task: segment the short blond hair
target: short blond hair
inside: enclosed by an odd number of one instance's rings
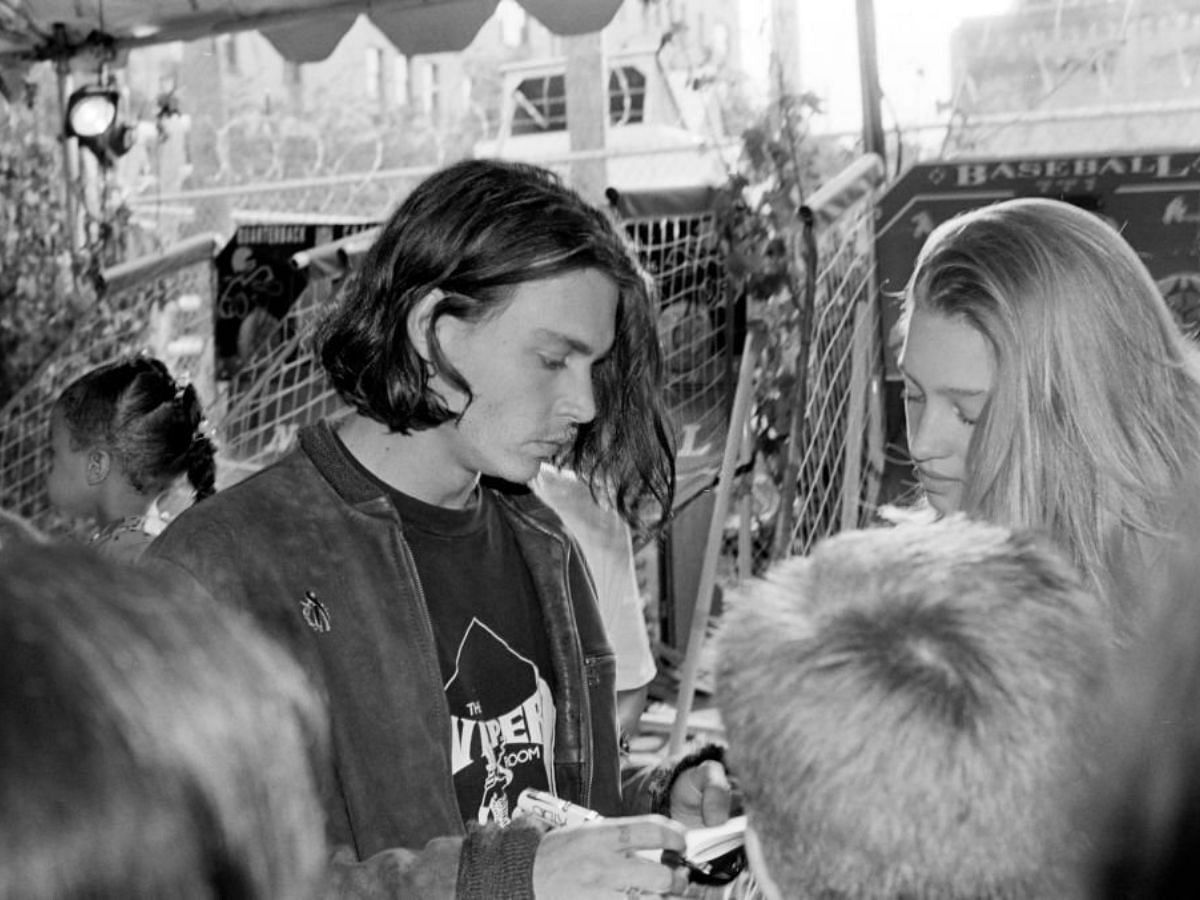
[[[1112,631],[1096,597],[1084,589],[1074,568],[1046,540],[956,516],[939,522],[843,533],[819,544],[810,557],[784,562],[732,604],[719,636],[717,699],[730,740],[730,758],[771,875],[786,896],[989,898],[1060,898],[1075,854],[1069,836],[1069,795],[1083,772],[1079,752],[1104,675]]]

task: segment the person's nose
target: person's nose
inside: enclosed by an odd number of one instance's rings
[[[907,412],[909,452],[914,461],[918,463],[944,458],[952,454],[953,448],[949,433],[947,414],[926,403],[916,407],[910,406]]]
[[[596,412],[595,393],[591,368],[587,367],[581,371],[572,373],[561,401],[561,409],[573,424],[580,425],[590,422],[595,418]]]

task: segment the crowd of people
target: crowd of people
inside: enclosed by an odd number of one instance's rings
[[[291,452],[242,482],[215,492],[215,451],[195,391],[149,357],[117,361],[81,376],[54,403],[48,495],[58,511],[94,523],[86,548],[51,541],[19,520],[0,517],[0,897],[563,897],[1125,898],[1191,896],[1192,786],[1200,724],[1190,701],[1197,679],[1196,547],[1200,545],[1200,366],[1137,255],[1108,222],[1057,200],[1008,200],[950,219],[929,236],[904,295],[902,370],[909,444],[922,499],[869,528],[841,533],[751,582],[726,609],[718,633],[716,696],[728,739],[643,768],[625,764],[619,735],[635,728],[654,669],[642,624],[630,537],[672,506],[674,450],[664,404],[653,285],[617,225],[546,170],[519,163],[473,160],[434,173],[395,210],[314,337],[313,351],[350,412],[302,429]],[[719,825],[744,812],[749,870],[725,885],[704,884],[683,861],[689,829]],[[600,814],[584,825],[553,829],[518,812],[525,788],[547,792]]]

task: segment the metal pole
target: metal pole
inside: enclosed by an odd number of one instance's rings
[[[68,57],[63,55],[56,62],[59,115],[58,119],[59,139],[62,153],[65,196],[65,210],[68,245],[71,261],[72,281],[76,278],[79,254],[78,227],[75,198],[74,169],[72,161],[72,148],[65,127],[67,108],[71,86],[70,66]]]
[[[874,0],[856,0],[858,46],[862,104],[862,119],[864,152],[878,154],[886,165],[887,157],[881,110],[881,88],[879,80],[874,5]]]

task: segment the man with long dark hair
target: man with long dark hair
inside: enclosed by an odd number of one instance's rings
[[[350,415],[303,430],[294,453],[181,518],[158,539],[150,558],[190,571],[215,597],[248,608],[288,644],[323,685],[330,699],[336,759],[327,811],[337,857],[331,893],[439,897],[604,896],[620,891],[666,892],[682,887],[682,874],[632,851],[683,847],[682,829],[660,817],[629,818],[546,835],[514,820],[516,800],[525,787],[547,790],[608,815],[669,810],[691,825],[727,815],[728,789],[720,764],[711,759],[651,778],[646,793],[621,795],[612,660],[585,563],[561,522],[526,486],[546,460],[565,461],[631,522],[650,508],[669,509],[674,478],[672,448],[660,397],[661,365],[649,282],[614,223],[543,169],[515,163],[467,160],[437,173],[418,186],[382,228],[338,306],[319,328],[316,350]]]

